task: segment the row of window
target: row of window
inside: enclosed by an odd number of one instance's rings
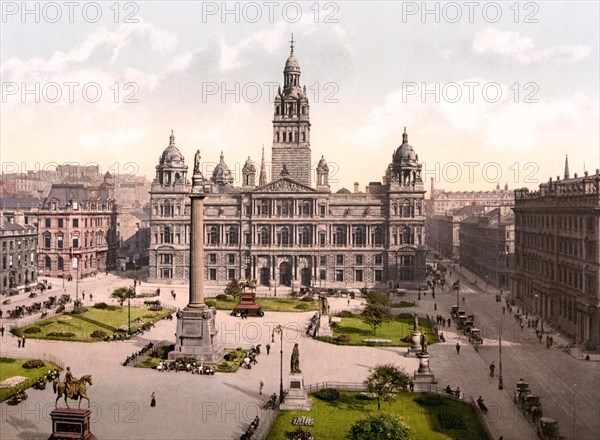
[[[84,234],[84,247],[93,246],[103,246],[107,245],[106,237],[105,237],[103,232],[101,231],[95,233],[89,234]],[[56,234],[56,249],[63,249],[65,240],[63,234]],[[52,247],[52,234],[44,234],[44,248],[48,249]],[[76,249],[80,247],[80,238],[77,234],[72,237],[72,248]]]
[[[345,282],[345,273],[343,269],[335,269],[334,272],[334,280],[337,282]],[[364,282],[364,272],[362,269],[354,270],[354,282]],[[217,268],[209,268],[207,273],[209,281],[217,281]],[[237,269],[227,269],[227,280],[234,280],[238,279],[237,273]],[[383,279],[383,270],[374,270],[374,277],[376,282],[381,282]],[[324,268],[319,271],[319,280],[324,281],[327,279],[327,272]]]
[[[59,255],[54,263],[53,260],[50,256],[44,256],[44,268],[47,270],[52,270],[55,266],[58,271],[65,270],[64,258]],[[89,257],[91,258],[84,257],[80,259],[80,268],[87,269],[88,265],[91,268],[95,267],[95,258]]]
[[[85,210],[100,210],[104,211],[113,209],[113,203],[109,201],[107,202],[103,202],[87,201],[80,205],[78,201],[73,200],[67,203],[74,210],[79,210],[81,206],[81,208]],[[50,203],[50,209],[55,212],[59,207],[58,200],[52,199]]]
[[[584,221],[585,223],[585,231],[590,232],[595,232],[595,218],[592,216],[585,217],[580,215],[553,215],[531,214],[522,214],[515,217],[515,224],[519,226],[550,229],[554,229],[555,225],[555,217],[556,219],[556,226],[559,231],[575,232],[576,233],[584,231]]]
[[[21,258],[21,254],[17,255],[16,267],[20,268],[23,266],[32,265],[36,265],[35,256],[35,252],[28,253],[30,254],[25,253],[23,259]],[[13,268],[14,262],[13,255],[2,255],[2,270],[8,270]]]
[[[15,250],[15,241],[16,243],[16,250],[18,251],[30,249],[35,249],[37,245],[37,239],[33,238],[29,239],[25,238],[25,239],[13,241],[14,240],[7,240],[2,242],[2,252],[5,253],[10,251],[11,252]]]
[[[20,272],[14,275],[8,276],[4,276],[2,285],[4,289],[16,287],[20,285],[25,284],[32,283],[36,281],[36,276],[35,271],[32,270],[31,272],[27,271],[24,272],[24,278],[22,273]]]
[[[106,221],[106,225],[109,226],[110,224],[110,220],[107,216],[106,220],[102,217],[96,217],[92,218],[89,218],[89,227],[102,227]],[[56,227],[61,228],[65,227],[69,219],[60,218],[56,218]],[[52,228],[52,218],[47,216],[44,220],[44,224],[46,228]],[[77,229],[80,225],[80,218],[72,218],[72,227]],[[83,224],[86,229],[88,226],[88,218],[83,218]]]

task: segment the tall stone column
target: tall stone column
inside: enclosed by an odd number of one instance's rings
[[[217,338],[218,331],[215,321],[216,310],[206,305],[204,298],[204,232],[203,219],[204,199],[203,178],[200,172],[200,156],[198,151],[195,158],[194,172],[192,180],[191,201],[190,253],[189,282],[189,301],[185,309],[177,311],[177,328],[175,350],[169,353],[169,359],[173,360],[182,357],[191,357],[206,363],[217,363],[224,354],[224,347]]]

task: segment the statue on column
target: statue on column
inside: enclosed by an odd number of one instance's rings
[[[417,332],[418,330],[418,318],[416,314],[414,316],[414,321],[413,332]]]
[[[194,169],[193,173],[195,174],[199,174],[200,172],[200,162],[201,156],[200,158],[200,153],[199,148],[195,154],[194,163]]]
[[[300,373],[301,371],[299,365],[299,350],[298,343],[295,343],[291,357],[291,373]]]

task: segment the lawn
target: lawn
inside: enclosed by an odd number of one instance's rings
[[[85,307],[83,313],[67,312],[13,331],[14,335],[35,339],[41,339],[64,340],[86,342],[96,342],[103,341],[105,336],[111,336],[115,334],[126,334],[128,323],[128,307],[109,306],[105,308]],[[132,332],[141,327],[146,323],[156,322],[172,312],[167,309],[153,311],[148,307],[131,307],[131,328]],[[92,333],[96,334],[92,337]]]
[[[41,378],[45,376],[49,370],[55,369],[60,370],[60,368],[54,364],[48,361],[44,361],[44,367],[35,369],[28,369],[21,367],[28,359],[19,359],[3,357],[0,357],[0,382],[5,380],[14,376],[22,376],[29,379],[12,388],[0,388],[0,403],[7,399],[12,395],[31,386]]]
[[[296,312],[315,311],[320,309],[320,302],[316,300],[307,301],[298,299],[286,298],[256,298],[257,304],[261,306],[264,311],[291,312]],[[206,300],[206,304],[219,310],[233,310],[240,300],[229,297],[226,299],[219,299],[213,298]]]
[[[214,367],[217,372],[233,372],[237,371],[247,354],[248,350],[240,348],[231,349],[225,354],[223,359]],[[143,361],[135,365],[135,367],[144,368],[156,368],[160,362],[168,359],[168,353],[174,350],[174,345],[170,345],[168,346],[155,348],[150,353]]]
[[[457,440],[485,440],[489,439],[474,410],[470,405],[450,399],[442,398],[440,406],[433,407],[420,405],[413,400],[425,393],[398,393],[394,402],[382,402],[381,410],[401,417],[410,428],[414,440],[445,440],[449,438]],[[333,402],[324,401],[312,395],[313,401],[311,411],[280,411],[266,439],[275,440],[285,439],[285,432],[294,431],[297,427],[292,425],[292,419],[297,416],[314,417],[314,425],[301,428],[310,432],[319,440],[328,440],[345,439],[350,427],[357,421],[367,416],[369,412],[377,412],[377,400],[363,400],[361,393],[340,391],[340,400]],[[443,428],[453,425],[454,429]]]
[[[332,326],[333,330],[333,337],[318,337],[317,339],[324,341],[341,345],[392,346],[400,346],[402,347],[411,345],[410,338],[413,330],[414,318],[406,315],[397,315],[393,316],[391,321],[383,324],[382,326],[377,328],[376,335],[374,335],[371,327],[366,324],[361,320],[360,316],[357,315],[352,317],[342,317],[342,321],[338,324]],[[428,320],[424,318],[419,318],[419,330],[423,333],[427,333],[427,340],[428,344],[437,342],[437,337],[433,333]],[[388,339],[393,342],[384,343],[365,342],[364,339]],[[342,341],[335,339],[341,335],[349,335],[350,341]]]
[[[415,305],[414,302],[411,302],[402,300],[398,302],[392,302],[390,305],[390,307],[395,308],[405,308],[412,307]]]
[[[148,356],[141,362],[135,365],[135,367],[144,368],[156,368],[159,364],[159,363],[168,359],[168,354],[174,350],[175,345],[169,345],[162,347],[158,347],[151,350]]]

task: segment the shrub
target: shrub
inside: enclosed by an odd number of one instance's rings
[[[220,301],[224,301],[228,299],[228,296],[225,294],[220,294],[216,295],[215,299]]]
[[[336,336],[334,339],[339,342],[350,342],[351,340],[351,339],[350,335],[344,334],[343,334]]]
[[[0,363],[13,363],[17,360],[16,359],[7,357],[0,357]]]
[[[75,336],[75,334],[71,332],[51,332],[46,335],[50,337],[67,338],[71,338]]]
[[[396,315],[396,319],[400,321],[409,320],[413,321],[414,323],[414,315],[413,315],[409,313],[403,313]]]
[[[407,335],[405,336],[401,339],[403,342],[410,343],[412,342],[412,335]]]
[[[99,302],[101,303],[95,303],[93,307],[99,309],[105,309],[109,307],[107,303],[103,302]]]
[[[211,299],[206,299],[208,300],[205,300],[206,305],[209,307],[215,307],[216,305],[216,301]]]
[[[104,338],[108,336],[109,335],[105,332],[100,330],[96,330],[90,334],[90,337],[93,338]]]
[[[149,307],[149,310],[152,311],[161,311],[163,309],[162,306],[158,305],[156,305]]]
[[[43,368],[45,365],[43,361],[41,360],[36,359],[32,359],[25,362],[22,366],[23,368],[28,369],[34,369]]]
[[[314,393],[315,397],[319,398],[320,400],[329,401],[335,401],[339,400],[340,396],[340,394],[338,390],[330,388],[324,388]]]
[[[41,333],[41,328],[37,326],[32,326],[34,327],[29,327],[23,330],[23,333],[26,334],[32,334]]]
[[[294,306],[295,309],[304,310],[309,308],[310,306],[309,304],[305,303],[300,303]]]
[[[333,330],[337,330],[340,326],[341,325],[337,322],[331,322],[330,324],[330,328]]]
[[[84,313],[87,312],[87,308],[85,307],[77,307],[79,308],[74,308],[70,313],[75,315],[79,315]]]
[[[426,393],[413,399],[416,403],[422,406],[429,407],[436,407],[441,406],[444,402],[443,398],[437,395],[433,394]]]
[[[437,414],[437,418],[441,428],[444,429],[454,429],[465,430],[466,426],[465,422],[461,414],[448,412],[441,412]]]
[[[359,400],[375,400],[376,398],[376,396],[372,393],[362,392],[357,395],[356,394],[356,399]]]
[[[307,431],[305,431],[301,428],[298,428],[294,431],[289,431],[285,432],[285,439],[288,440],[313,440],[315,439],[314,435]]]
[[[306,296],[302,298],[301,301],[309,302],[313,302],[314,301],[312,297],[310,296]]]
[[[354,317],[354,314],[352,312],[348,311],[341,311],[338,315],[338,316],[343,318],[346,317]]]

